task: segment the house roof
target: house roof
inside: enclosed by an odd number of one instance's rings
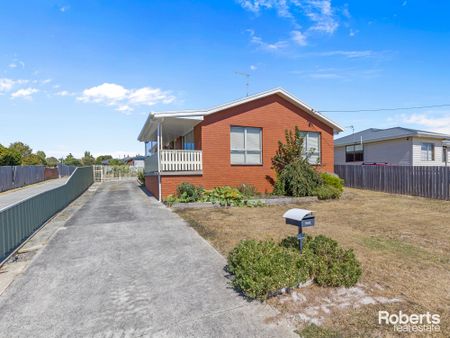
[[[271,90],[270,90],[253,95],[205,110],[186,110],[178,111],[156,112],[150,113],[138,137],[138,141],[147,141],[151,139],[150,135],[155,132],[156,128],[151,126],[157,120],[168,118],[179,118],[184,119],[186,124],[195,124],[200,123],[204,116],[208,115],[230,108],[275,94],[285,99],[308,113],[327,125],[333,128],[334,132],[339,132],[343,131],[343,128],[292,95],[282,88],[276,88]],[[189,119],[192,121],[185,121]]]
[[[399,127],[395,127],[391,128],[385,129],[370,128],[347,136],[339,138],[334,140],[334,146],[342,146],[349,145],[362,142],[367,143],[407,137],[422,137],[427,138],[440,139],[444,140],[449,139],[450,141],[450,135],[426,131],[407,128]]]

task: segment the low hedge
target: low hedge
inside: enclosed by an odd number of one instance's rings
[[[233,284],[234,287],[250,298],[263,299],[281,289],[287,287],[293,287],[307,280],[309,276],[306,260],[293,250],[285,248],[271,241],[242,240],[239,244],[228,256],[228,271],[234,275]]]
[[[233,286],[249,298],[264,299],[284,288],[294,287],[312,277],[319,286],[342,286],[349,287],[356,284],[362,273],[361,267],[352,250],[345,250],[339,246],[337,242],[323,235],[315,237],[305,236],[302,255],[298,251],[298,241],[296,237],[289,237],[283,240],[279,244],[269,241],[242,240],[232,251],[228,257],[228,271],[234,275]]]
[[[338,199],[341,197],[342,193],[343,192],[334,186],[328,185],[323,185],[318,187],[315,191],[314,195],[316,195],[319,200]]]

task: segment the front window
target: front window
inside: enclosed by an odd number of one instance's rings
[[[346,146],[345,151],[346,149],[346,162],[360,162],[364,161],[364,149],[362,144],[358,144],[354,145]]]
[[[321,151],[320,132],[301,132],[300,134],[303,139],[303,147],[302,156],[307,158],[310,164],[320,164],[321,160]]]
[[[434,144],[432,143],[422,143],[421,146],[421,160],[424,161],[434,161]]]
[[[250,165],[255,165],[262,164],[262,128],[246,127],[231,127],[230,135],[231,155],[230,154],[231,164]]]
[[[184,150],[195,150],[194,133],[192,129],[190,132],[183,136],[182,141],[182,145]]]

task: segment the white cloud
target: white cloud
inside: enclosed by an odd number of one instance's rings
[[[407,124],[413,125],[426,130],[440,133],[449,134],[450,136],[450,113],[442,114],[437,114],[427,113],[417,114],[416,113],[409,115],[401,115],[400,121]]]
[[[65,13],[63,12],[67,12],[70,8],[70,6],[68,5],[64,5],[66,6],[60,6],[59,8],[60,12]]]
[[[286,18],[291,22],[293,31],[291,33],[293,42],[300,46],[305,46],[308,38],[315,33],[319,33],[332,35],[338,28],[341,20],[348,20],[351,16],[348,6],[335,10],[332,6],[331,0],[237,0],[242,8],[258,15],[264,10],[275,10],[279,17]],[[264,49],[269,50],[275,50],[286,47],[289,44],[285,41],[279,41],[275,43],[267,43],[259,36],[251,35],[251,42],[258,44]],[[304,27],[300,33],[300,27]]]
[[[120,85],[112,83],[103,83],[101,85],[85,89],[78,98],[79,101],[84,102],[91,102],[103,104],[110,106],[114,106],[116,110],[123,112],[130,112],[137,106],[151,106],[160,103],[168,104],[173,102],[176,98],[168,91],[164,91],[158,88],[144,87],[136,89],[128,89]]]
[[[340,56],[348,58],[362,58],[371,57],[375,55],[375,53],[371,50],[351,50],[347,51],[343,50],[333,50],[335,51],[330,51],[315,53],[311,53],[311,55],[320,56]]]
[[[10,68],[14,68],[12,69],[19,67],[17,66],[22,66],[20,67],[25,68],[25,63],[22,61],[16,59],[12,61],[8,66]]]
[[[31,88],[31,87],[29,88],[23,88],[18,90],[11,94],[11,97],[15,99],[16,98],[31,99],[33,94],[37,93],[39,90],[35,88]]]
[[[265,42],[261,37],[256,35],[254,31],[255,30],[248,29],[247,31],[249,32],[250,36],[250,42],[262,49],[262,50],[274,52],[285,48],[289,45],[286,41],[282,41],[282,40],[272,43]]]
[[[256,65],[250,65],[250,70],[254,71],[258,68],[257,67]]]
[[[61,90],[63,91],[60,91],[54,94],[58,96],[64,96],[62,97],[69,96],[73,96],[76,94],[71,92],[70,92],[66,90]]]
[[[18,80],[7,78],[0,78],[0,93],[5,92],[7,92],[13,89],[15,86],[23,84],[28,83],[28,80],[24,80],[18,79]]]
[[[402,2],[402,5],[403,7],[407,5],[408,2],[406,0]]]
[[[307,44],[307,39],[305,35],[301,32],[297,30],[291,31],[292,39],[297,45],[302,46],[306,46]]]
[[[304,4],[303,8],[307,17],[314,23],[309,29],[315,31],[331,34],[335,32],[339,25],[338,21],[334,14],[331,4],[331,0],[306,0]],[[350,14],[347,7],[346,11],[346,15],[350,17]]]

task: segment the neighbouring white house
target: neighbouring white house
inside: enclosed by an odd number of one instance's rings
[[[334,154],[335,164],[340,165],[382,164],[389,165],[412,166],[447,166],[449,161],[450,151],[450,135],[432,132],[399,127],[383,129],[371,128],[343,137],[334,140]]]

